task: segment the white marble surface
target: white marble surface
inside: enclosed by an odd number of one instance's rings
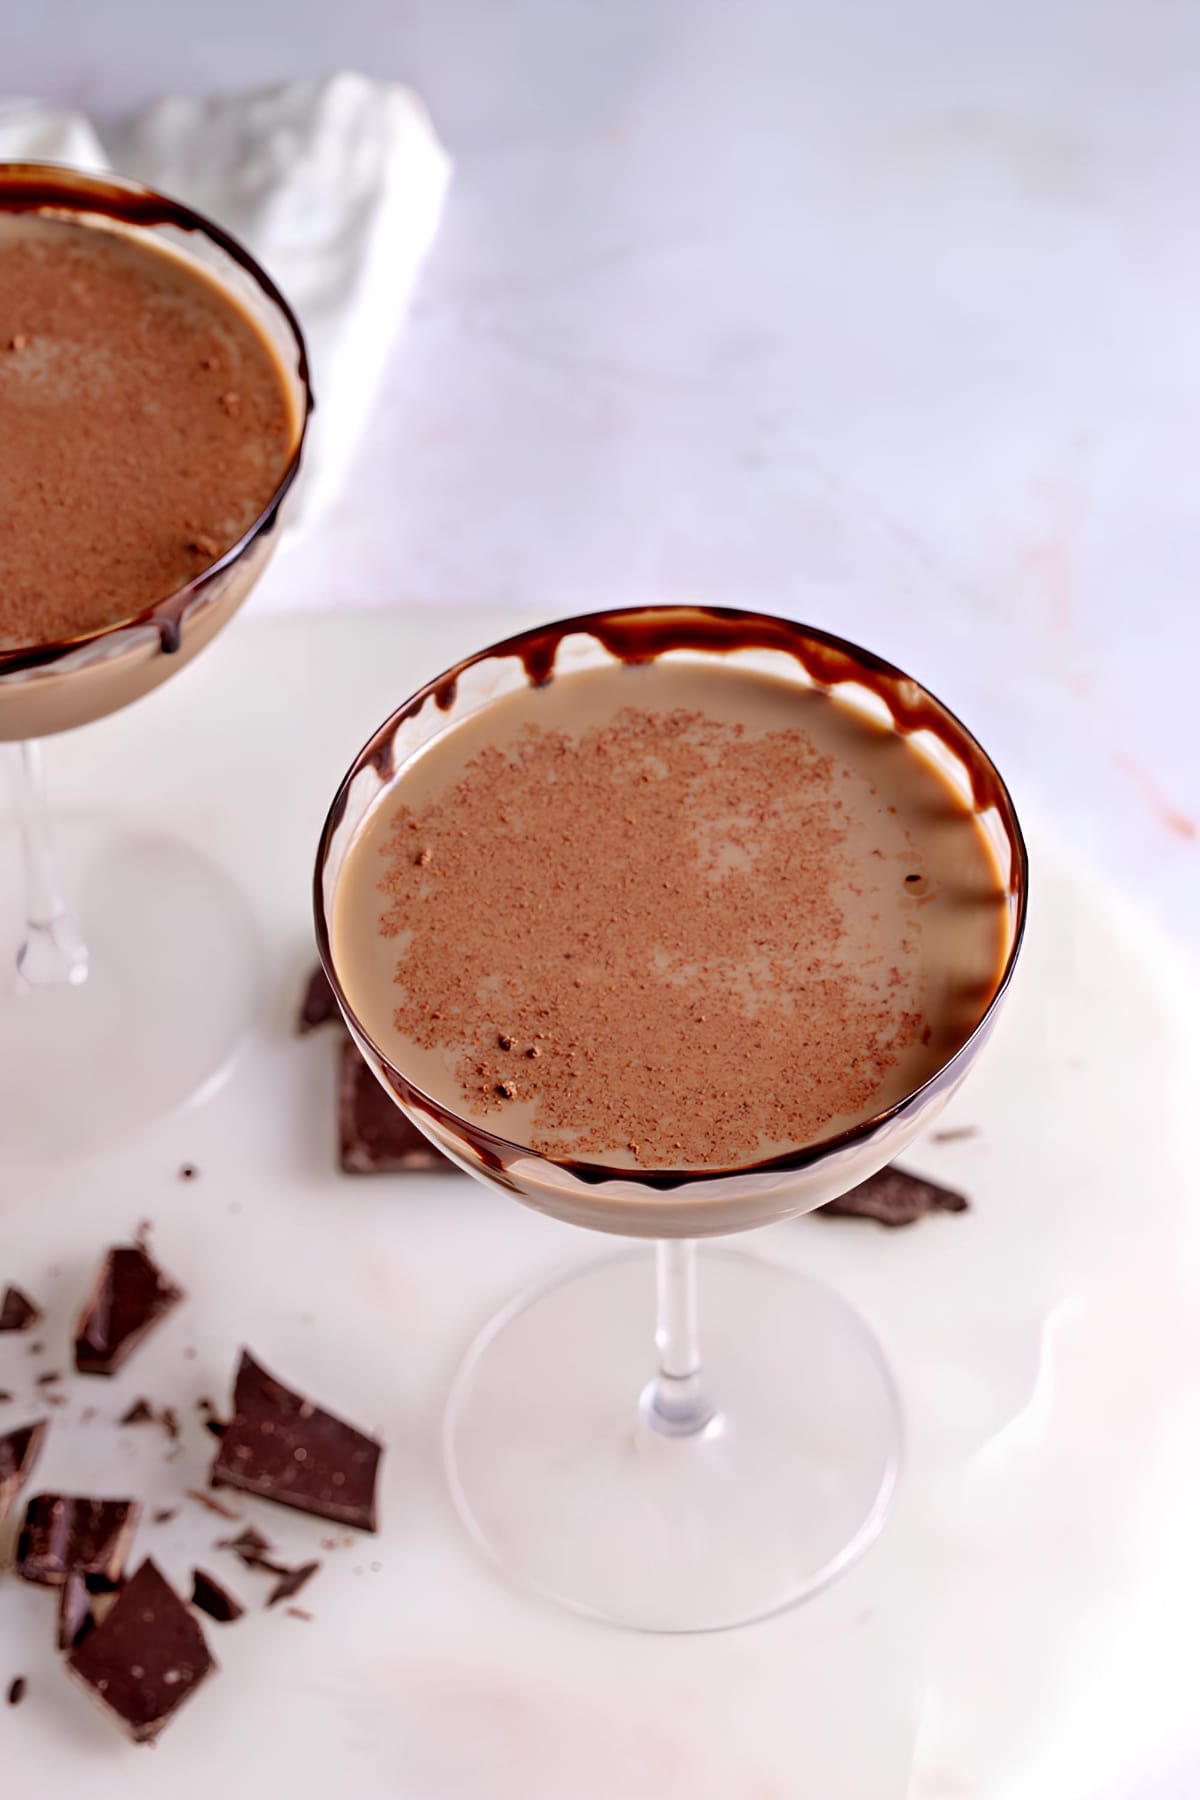
[[[1183,5],[1057,0],[1057,4],[782,0],[341,0],[212,0],[187,10],[140,0],[44,0],[7,25],[2,85],[85,108],[103,121],[167,91],[207,93],[346,66],[415,83],[457,168],[448,211],[411,320],[387,368],[350,488],[317,537],[274,569],[255,606],[518,607],[544,615],[617,601],[692,598],[786,611],[860,638],[909,666],[975,724],[1016,786],[1078,851],[1194,947],[1200,946],[1200,760],[1191,699],[1200,640],[1200,526],[1195,494],[1200,236],[1193,181],[1200,154],[1200,10]]]

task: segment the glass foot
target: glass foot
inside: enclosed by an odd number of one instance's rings
[[[512,1581],[595,1619],[650,1631],[712,1631],[768,1616],[815,1592],[857,1559],[882,1528],[899,1467],[900,1421],[896,1390],[867,1325],[836,1293],[809,1278],[739,1253],[704,1249],[698,1258],[704,1383],[714,1411],[699,1433],[678,1437],[654,1428],[638,1404],[654,1369],[655,1270],[651,1251],[595,1263],[511,1304],[477,1338],[455,1378],[445,1425],[445,1461],[455,1502],[476,1542]]]
[[[87,955],[82,980],[49,985],[18,971],[18,952],[26,938],[16,831],[0,832],[0,866],[11,874],[0,888],[0,1094],[4,1095],[0,1149],[6,1157],[42,1161],[84,1154],[208,1091],[220,1081],[263,1007],[265,955],[258,927],[246,900],[228,874],[191,846],[169,837],[114,834],[111,825],[67,817],[55,820],[55,840]]]

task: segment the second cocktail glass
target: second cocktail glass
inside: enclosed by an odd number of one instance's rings
[[[305,346],[298,322],[278,289],[242,246],[211,221],[135,183],[48,165],[0,163],[0,225],[15,231],[27,220],[71,226],[82,240],[141,246],[246,321],[274,362],[288,414],[287,440],[269,446],[280,461],[259,514],[231,543],[196,528],[194,576],[145,602],[145,575],[132,556],[129,606],[69,632],[0,640],[0,756],[9,766],[14,828],[6,845],[0,833],[0,865],[12,872],[0,889],[0,934],[11,935],[16,967],[0,971],[0,1085],[4,1098],[3,1150],[36,1159],[86,1150],[204,1090],[227,1066],[261,998],[262,948],[252,914],[231,876],[196,845],[121,822],[122,794],[111,795],[113,811],[51,818],[44,781],[42,740],[111,715],[170,678],[208,644],[248,596],[279,541],[281,522],[300,464],[311,399]],[[36,325],[0,343],[12,373],[24,361],[33,370],[25,395],[55,400],[63,433],[75,431],[71,383],[88,384],[87,366],[72,374],[72,342],[55,336],[52,315],[40,343]],[[143,398],[144,424],[131,464],[111,460],[111,445],[79,435],[111,489],[123,470],[134,520],[156,458],[188,458],[192,448],[155,433],[161,393]],[[124,357],[117,376],[91,382],[115,410],[138,404],[118,375],[134,372],[145,313],[131,306],[113,333]],[[39,573],[49,618],[59,606],[52,572]],[[20,550],[24,519],[15,507],[6,548]],[[151,516],[145,531],[146,561],[161,553]],[[53,458],[45,459],[39,494],[53,481]],[[148,721],[146,765],[160,753]],[[235,429],[238,394],[221,396]]]
[[[447,1473],[459,1512],[477,1542],[512,1579],[589,1616],[650,1631],[714,1630],[766,1616],[816,1591],[863,1552],[882,1526],[899,1467],[901,1431],[895,1386],[869,1328],[841,1298],[817,1281],[724,1248],[697,1253],[697,1239],[746,1230],[808,1211],[846,1191],[902,1152],[960,1084],[990,1034],[1020,948],[1026,907],[1027,857],[1010,797],[982,748],[948,710],[902,672],[838,638],[762,615],[670,606],[591,616],[525,634],[472,656],[409,699],[364,746],[336,796],[320,845],[314,898],[321,955],[354,1038],[391,1098],[444,1151],[479,1180],[555,1217],[603,1232],[656,1241],[654,1250],[597,1260],[505,1308],[470,1349],[453,1386],[444,1430]],[[369,1034],[339,972],[332,918],[351,849],[401,777],[433,742],[508,696],[566,675],[662,657],[757,671],[811,693],[814,687],[906,739],[946,785],[948,801],[972,814],[991,851],[1002,912],[1002,956],[969,1037],[928,1080],[861,1123],[785,1154],[735,1168],[635,1168],[554,1157],[508,1140],[422,1091]],[[481,859],[479,905],[487,905],[487,862]]]

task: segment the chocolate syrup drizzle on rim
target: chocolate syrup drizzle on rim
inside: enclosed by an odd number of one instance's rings
[[[269,502],[239,540],[206,569],[170,595],[129,616],[91,632],[38,645],[0,651],[0,675],[46,665],[71,652],[136,626],[151,625],[158,630],[161,653],[171,655],[180,649],[184,617],[190,605],[234,565],[254,540],[275,530],[281,506],[299,471],[309,416],[314,408],[306,344],[297,318],[275,283],[237,240],[208,218],[143,186],[118,177],[89,175],[75,169],[49,164],[0,162],[0,212],[43,212],[69,215],[83,222],[90,216],[145,229],[167,226],[202,235],[244,269],[282,315],[294,340],[296,376],[304,392],[304,405],[291,457]]]
[[[318,848],[314,887],[317,942],[323,964],[342,1010],[404,1104],[466,1143],[497,1182],[519,1193],[522,1183],[507,1172],[516,1161],[533,1159],[589,1185],[618,1182],[661,1192],[692,1184],[802,1171],[845,1149],[868,1141],[893,1121],[950,1087],[990,1034],[998,1005],[1009,986],[1024,936],[1028,889],[1028,856],[1011,796],[987,753],[953,713],[904,672],[865,649],[817,629],[766,615],[732,609],[667,606],[618,610],[574,617],[513,636],[470,656],[420,689],[382,725],[360,752],[332,804]],[[1011,944],[987,1005],[970,1036],[938,1071],[901,1101],[853,1127],[790,1152],[750,1164],[687,1170],[629,1168],[546,1155],[506,1139],[449,1109],[407,1080],[363,1030],[346,998],[333,959],[322,883],[335,832],[344,817],[354,779],[368,765],[387,783],[396,772],[395,739],[402,725],[419,714],[430,699],[443,713],[452,708],[463,671],[491,659],[518,658],[531,688],[553,681],[559,649],[567,638],[590,635],[621,664],[643,665],[670,651],[695,651],[717,656],[748,650],[780,651],[792,658],[820,690],[851,681],[875,694],[885,705],[900,736],[931,731],[967,770],[976,812],[995,809],[1009,844],[1012,865],[1005,889],[1013,917]]]

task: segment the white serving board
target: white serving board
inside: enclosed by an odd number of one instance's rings
[[[920,1146],[907,1161],[969,1190],[973,1211],[890,1234],[864,1222],[803,1220],[743,1240],[743,1247],[832,1280],[871,1318],[895,1364],[907,1413],[909,1457],[893,1519],[865,1561],[815,1600],[766,1625],[700,1639],[644,1638],[583,1623],[513,1592],[476,1558],[453,1514],[439,1468],[439,1412],[457,1357],[486,1317],[524,1283],[613,1247],[452,1177],[351,1178],[335,1171],[334,1036],[292,1037],[292,1019],[311,956],[310,883],[315,840],[337,780],[368,731],[423,678],[523,619],[448,614],[239,621],[196,666],[128,712],[51,746],[56,802],[175,832],[236,869],[261,921],[269,1006],[230,1081],[210,1099],[72,1166],[15,1168],[0,1149],[0,1272],[48,1303],[46,1360],[34,1362],[20,1338],[0,1339],[0,1385],[30,1399],[37,1368],[69,1368],[68,1327],[102,1247],[149,1217],[161,1262],[187,1287],[187,1301],[110,1384],[71,1378],[36,1478],[37,1486],[136,1492],[157,1506],[204,1482],[214,1441],[198,1427],[197,1396],[226,1405],[237,1346],[246,1342],[281,1377],[385,1439],[380,1535],[331,1552],[301,1600],[313,1622],[259,1611],[265,1584],[211,1548],[223,1524],[186,1500],[170,1525],[143,1525],[139,1541],[181,1585],[199,1562],[256,1607],[235,1627],[205,1626],[222,1668],[150,1753],[130,1747],[55,1665],[52,1602],[11,1577],[0,1578],[0,1685],[28,1676],[24,1705],[0,1711],[0,1793],[88,1794],[90,1800],[355,1795],[357,1800],[955,1800],[981,1794],[1082,1796],[1183,1746],[1188,1705],[1182,1593],[1195,1565],[1179,1473],[1194,1448],[1197,1345],[1185,1303],[1198,1284],[1185,1130],[1196,1089],[1196,990],[1182,960],[1053,850],[1053,831],[1033,830],[1033,914],[1024,962],[992,1049],[939,1126],[978,1126],[975,1138]],[[171,1463],[157,1431],[117,1431],[114,1420],[143,1391],[186,1418],[185,1453]],[[237,1506],[292,1557],[318,1550],[325,1526],[258,1501]],[[5,1427],[33,1409],[4,1407]]]

